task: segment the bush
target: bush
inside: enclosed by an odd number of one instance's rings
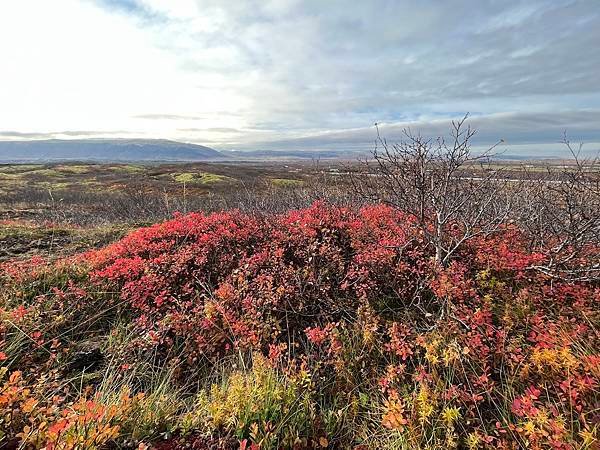
[[[447,265],[441,266],[414,222],[393,208],[377,205],[356,210],[317,203],[309,208],[275,216],[259,217],[233,212],[205,215],[193,213],[134,232],[110,246],[59,263],[6,270],[2,352],[11,367],[35,368],[60,380],[68,374],[52,355],[54,339],[66,346],[93,338],[108,340],[102,349],[104,373],[90,374],[85,384],[90,392],[103,393],[108,382],[116,384],[112,392],[131,392],[133,407],[107,421],[111,442],[136,442],[175,435],[171,448],[193,442],[224,442],[233,437],[242,448],[311,448],[315,447],[402,448],[594,448],[598,438],[599,379],[598,310],[600,287],[596,282],[559,280],[534,268],[545,261],[544,253],[531,253],[522,232],[513,226],[501,227],[493,235],[476,236],[458,250]],[[71,389],[66,396],[72,403],[91,398],[102,405],[115,404],[115,395],[94,397]],[[102,308],[93,328],[73,326],[94,309]],[[16,435],[28,419],[4,429],[5,436]],[[69,327],[55,325],[52,314],[68,317]],[[216,371],[222,374],[220,385],[205,387]],[[34,361],[23,357],[29,348],[40,349]],[[164,370],[169,370],[169,395],[164,393]],[[178,406],[159,408],[162,398]],[[22,383],[32,385],[33,373],[27,373]],[[15,323],[23,339],[15,345]],[[26,292],[17,301],[15,292]]]

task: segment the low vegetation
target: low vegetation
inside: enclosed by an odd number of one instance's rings
[[[227,190],[218,191],[228,172],[217,166],[209,170],[140,166],[116,182],[113,169],[75,167],[65,179],[110,171],[110,183],[123,188],[120,194],[99,194],[88,204],[75,195],[52,199],[51,222],[9,218],[0,223],[0,289],[0,447],[60,449],[312,449],[316,448],[391,449],[597,449],[600,431],[600,175],[597,161],[584,161],[565,139],[574,159],[569,166],[505,171],[470,151],[471,130],[456,122],[450,140],[429,140],[407,132],[405,141],[390,147],[382,138],[370,162],[329,178],[282,166],[262,173],[262,182],[250,186],[244,178],[254,169],[239,170]],[[163,188],[162,192],[127,183],[139,176]],[[185,186],[182,198],[171,195],[164,181]]]
[[[235,212],[206,215],[194,213],[136,231],[106,247],[51,262],[38,259],[6,263],[2,267],[2,354],[1,432],[5,443],[26,447],[67,448],[100,448],[111,445],[168,448],[347,448],[595,448],[598,436],[598,300],[600,289],[595,283],[557,280],[534,269],[549,257],[549,253],[529,251],[524,234],[514,227],[502,227],[494,237],[474,238],[459,250],[446,267],[440,266],[414,220],[390,207],[341,208],[318,203],[307,209],[263,218]]]
[[[179,183],[200,184],[208,184],[224,182],[231,182],[235,180],[227,176],[204,172],[195,173],[193,172],[185,172],[181,173],[177,173],[173,174],[173,178]]]
[[[272,178],[274,179],[270,179],[270,181],[273,185],[283,187],[291,187],[300,186],[304,183],[303,182],[302,180],[291,179],[287,178]]]
[[[348,184],[324,176],[327,166],[321,167],[305,163],[264,163],[208,164],[204,163],[144,165],[58,164],[42,165],[0,165],[0,220],[26,220],[41,223],[50,221],[90,227],[118,224],[145,224],[170,218],[175,211],[187,212],[192,210],[217,211],[233,208],[266,212],[280,212],[290,208],[305,207],[317,199],[325,197],[334,201],[338,195],[338,184]],[[346,188],[343,196],[349,196]]]

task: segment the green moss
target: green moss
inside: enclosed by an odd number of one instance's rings
[[[36,185],[45,189],[54,190],[52,191],[66,190],[72,187],[73,186],[69,183],[63,182],[41,182]]]
[[[58,178],[66,176],[64,175],[66,174],[62,173],[58,170],[50,168],[41,168],[43,169],[38,169],[32,170],[26,173],[25,175],[29,176],[30,175],[48,177],[56,177]]]
[[[191,183],[195,181],[196,179],[196,174],[192,173],[181,173],[177,174],[173,174],[173,178],[178,182],[183,183]]]
[[[22,178],[23,175],[19,173],[4,173],[0,172],[0,180],[17,180],[21,178]]]
[[[183,173],[178,173],[172,174],[173,179],[179,183],[194,184],[199,184],[203,185],[224,182],[230,182],[235,181],[234,179],[226,176],[211,173],[203,172],[185,172]]]
[[[37,164],[16,164],[14,165],[4,165],[0,166],[0,174],[21,173],[41,168],[44,166]]]
[[[303,185],[305,183],[301,180],[292,179],[278,178],[272,178],[274,179],[270,179],[271,184],[272,184],[279,187],[294,187]]]
[[[82,174],[89,173],[92,169],[93,168],[89,165],[74,165],[68,164],[70,165],[64,165],[58,166],[57,165],[56,170],[67,173],[72,174]]]
[[[201,184],[208,184],[222,182],[230,182],[235,181],[234,179],[226,176],[209,173],[203,173],[202,176],[201,180]]]
[[[125,164],[123,165],[119,165],[109,166],[108,168],[110,171],[126,173],[138,173],[146,171],[146,167],[138,165],[129,164]]]

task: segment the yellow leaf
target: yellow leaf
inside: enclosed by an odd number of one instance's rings
[[[38,401],[33,398],[28,398],[24,403],[21,408],[24,413],[30,413],[34,410],[38,403]]]

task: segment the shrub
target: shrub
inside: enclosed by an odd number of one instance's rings
[[[315,415],[309,387],[305,381],[300,378],[288,378],[269,365],[265,358],[255,355],[251,369],[246,371],[237,370],[223,377],[220,383],[215,383],[209,388],[200,392],[197,399],[192,419],[199,423],[198,428],[205,428],[212,432],[220,431],[232,434],[241,440],[246,439],[265,449],[289,448],[302,442],[307,443],[313,432],[311,418]]]
[[[358,210],[317,203],[307,209],[262,218],[234,212],[206,215],[194,213],[135,231],[112,245],[63,261],[46,264],[31,262],[5,268],[0,352],[5,365],[21,368],[24,375],[9,379],[2,392],[4,412],[18,404],[19,413],[3,425],[6,439],[15,437],[33,417],[21,411],[38,401],[50,424],[68,417],[68,430],[88,440],[78,407],[91,400],[98,427],[89,432],[104,442],[148,441],[176,434],[184,442],[228,442],[233,436],[242,448],[300,448],[326,446],[370,448],[594,448],[598,440],[599,285],[594,281],[561,280],[536,270],[547,255],[529,251],[527,240],[515,226],[501,227],[492,235],[475,236],[459,248],[445,266],[436,263],[435,254],[411,219],[391,208],[375,204]],[[68,375],[69,348],[89,339],[108,340],[101,353],[112,363],[85,379],[86,390],[67,389],[60,381]],[[49,397],[31,394],[38,391],[65,392],[57,406],[51,406]],[[213,388],[204,387],[216,370],[224,374]],[[37,388],[33,380],[38,372],[46,375]],[[111,408],[123,404],[123,415]],[[70,413],[60,413],[68,403]]]

